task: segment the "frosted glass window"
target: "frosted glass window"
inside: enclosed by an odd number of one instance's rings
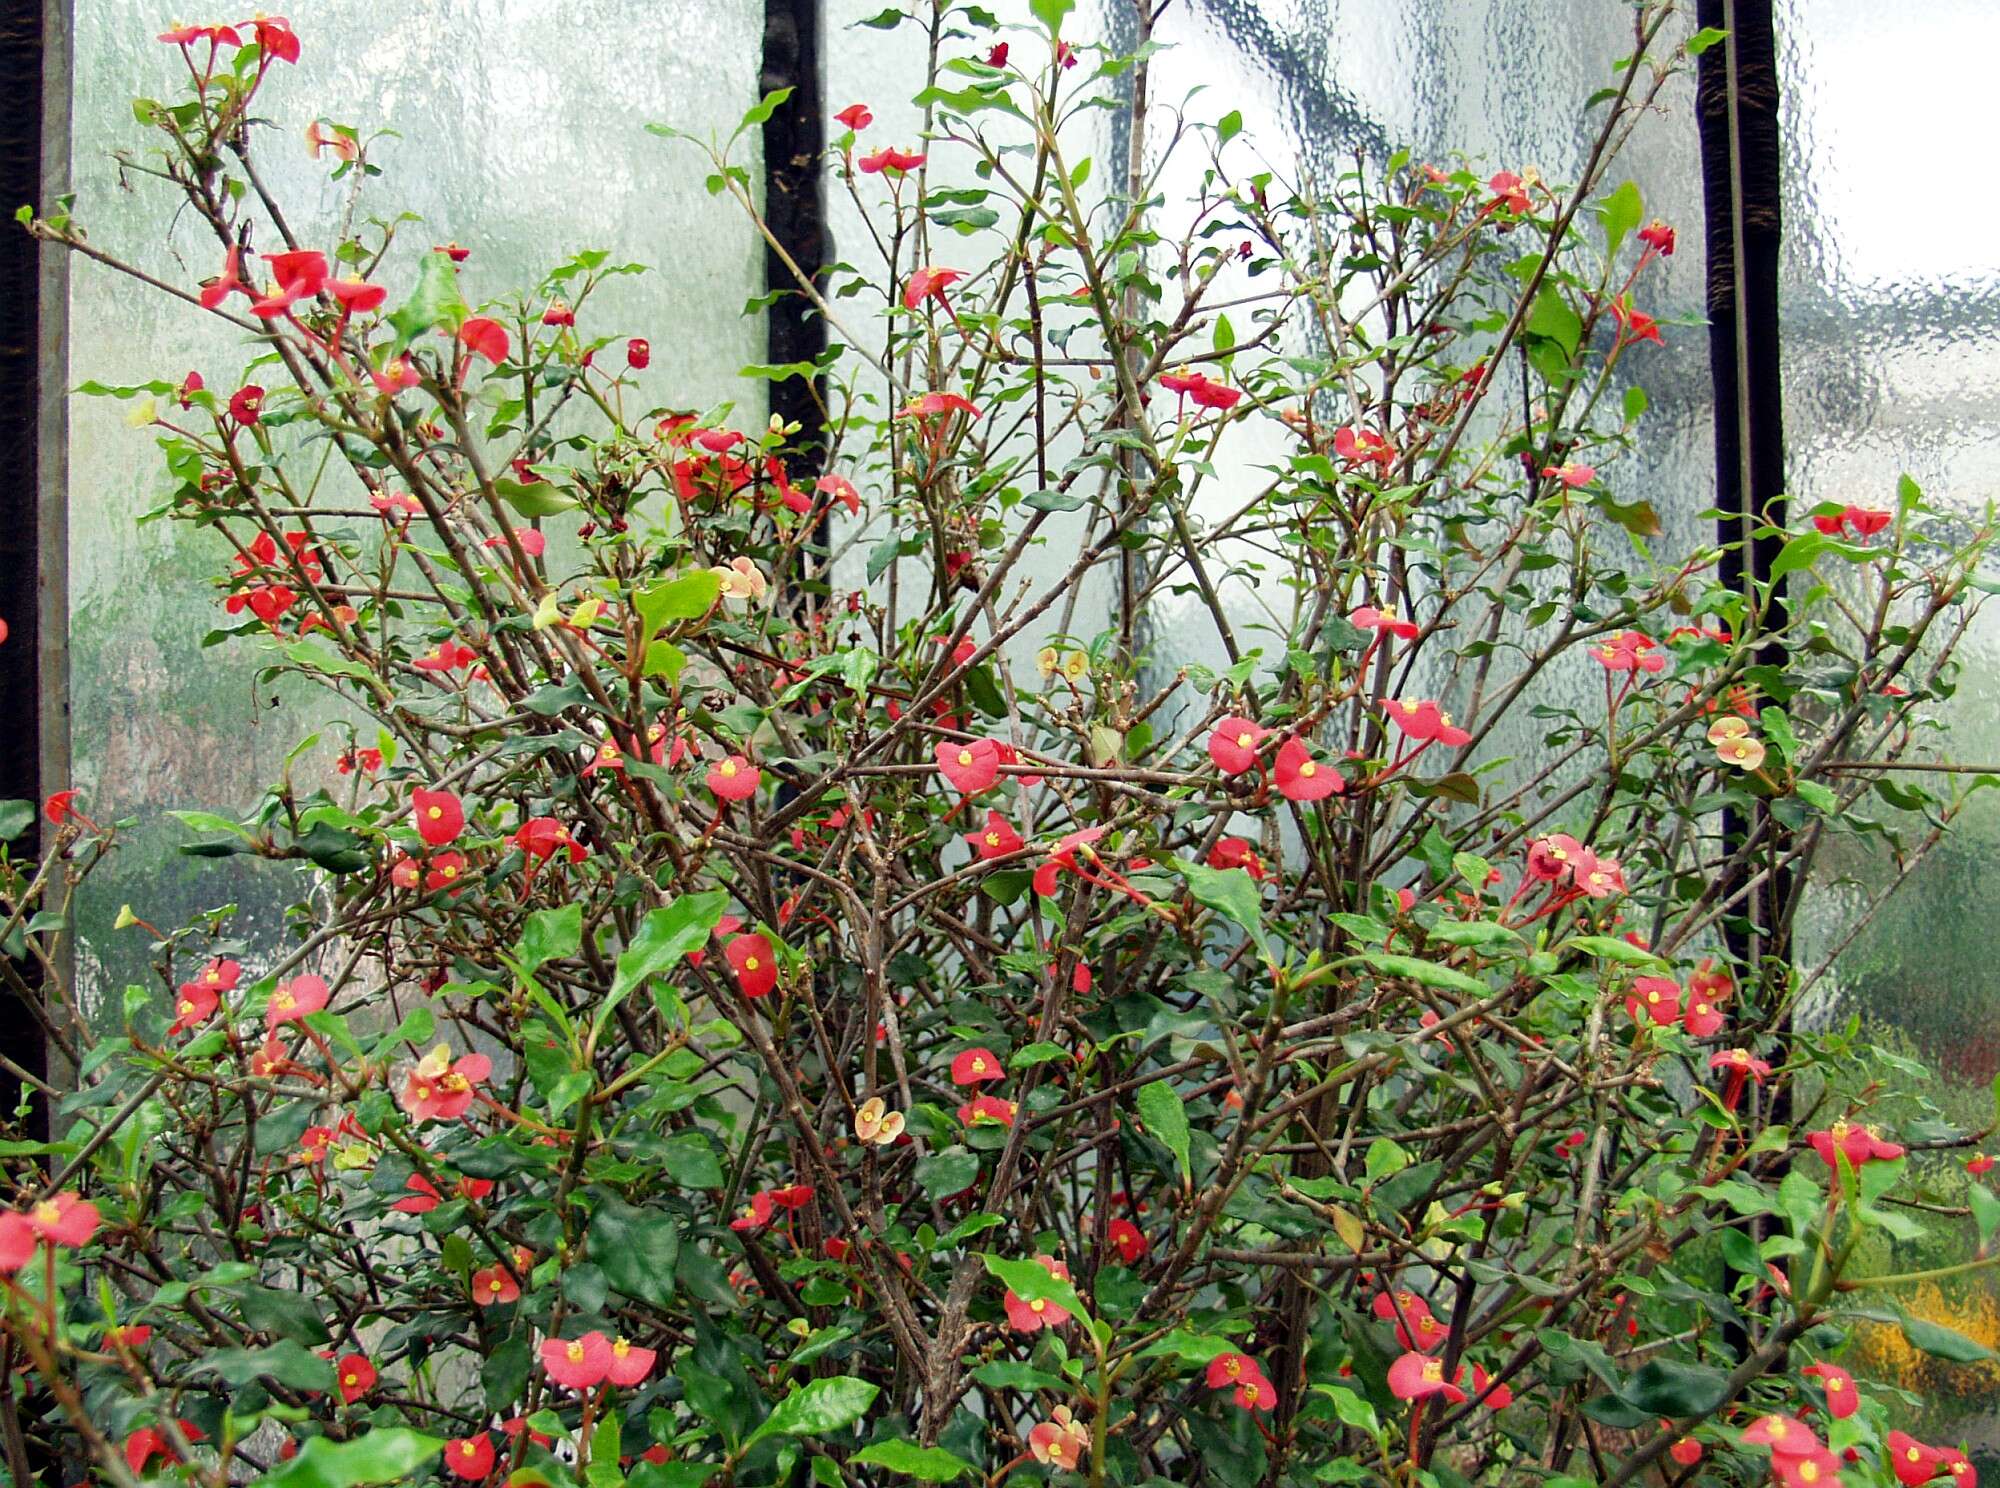
[[[260,98],[259,166],[303,240],[329,247],[344,199],[327,162],[309,160],[302,132],[312,118],[400,134],[370,147],[386,175],[367,189],[356,219],[414,211],[385,270],[397,298],[429,245],[455,240],[473,251],[461,274],[472,298],[528,288],[575,251],[602,247],[654,271],[606,286],[596,315],[605,328],[649,337],[660,401],[705,407],[735,398],[749,419],[764,418],[763,384],[737,378],[738,368],[764,359],[763,320],[739,312],[764,287],[762,250],[740,212],[705,193],[700,156],[644,132],[648,120],[700,128],[737,117],[756,97],[764,11],[754,0],[306,0],[288,8],[304,49],[298,68],[279,67]],[[224,618],[209,579],[226,568],[217,547],[175,524],[133,525],[166,486],[151,433],[125,427],[122,404],[78,398],[71,406],[72,658],[76,775],[95,815],[138,819],[126,849],[92,883],[79,920],[87,980],[110,989],[147,978],[144,937],[110,930],[121,902],[165,927],[197,909],[235,899],[251,936],[270,934],[291,886],[283,869],[175,856],[188,832],[163,814],[177,808],[249,809],[292,745],[330,712],[326,694],[257,687],[249,646],[202,649],[201,638]],[[126,191],[110,153],[143,143],[129,103],[134,93],[167,96],[179,54],[155,40],[167,12],[137,0],[75,0],[74,180],[78,215],[95,242],[170,282],[190,288],[219,268],[221,253],[159,183],[136,177]],[[233,329],[80,258],[73,267],[69,383],[130,384],[198,369],[211,386],[234,383],[251,351]],[[755,180],[761,175],[753,130],[741,157]]]

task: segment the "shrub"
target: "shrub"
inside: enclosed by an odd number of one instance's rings
[[[72,793],[49,801],[47,851],[6,866],[10,980],[78,1071],[58,1142],[7,1149],[20,1207],[0,1219],[13,1478],[60,1454],[98,1474],[343,1485],[425,1478],[660,1485],[1057,1479],[1224,1484],[1686,1481],[1919,1481],[1964,1461],[1891,1432],[1894,1402],[1832,1362],[1898,1277],[1855,1274],[1857,1244],[1919,1232],[1908,1148],[1966,1149],[1977,1136],[1921,1116],[1890,1141],[1822,1078],[1865,1053],[1853,1030],[1792,1023],[1823,968],[1794,965],[1789,925],[1823,843],[1920,856],[1961,805],[1931,748],[1993,529],[1937,511],[1907,479],[1892,506],[1751,517],[1743,536],[1783,543],[1769,577],[1740,578],[1737,542],[1675,548],[1649,505],[1605,476],[1645,436],[1648,285],[1675,239],[1610,172],[1617,142],[1693,48],[1670,5],[1644,5],[1580,181],[1394,157],[1289,181],[1220,124],[1130,112],[1147,60],[1068,44],[1060,4],[1039,3],[1040,39],[940,41],[928,139],[887,141],[854,109],[828,160],[886,258],[795,286],[836,337],[826,359],[763,374],[806,381],[820,415],[804,428],[676,408],[643,341],[593,321],[611,255],[579,253],[524,294],[496,294],[458,249],[409,247],[387,211],[351,236],[302,237],[253,169],[259,83],[301,52],[283,21],[169,32],[188,76],[174,102],[140,102],[154,172],[213,237],[220,274],[186,294],[245,332],[253,361],[234,386],[167,377],[113,391],[159,432],[174,519],[217,554],[217,597],[233,642],[328,698],[325,724],[249,813],[182,813],[200,856],[248,855],[297,885],[282,937],[246,938],[225,909],[150,935],[160,982],[95,1011],[60,975],[67,896],[121,836]],[[314,125],[331,172],[372,203],[389,149]],[[1092,174],[1077,123],[1124,99],[1130,159]],[[738,133],[710,150],[716,188],[756,216]],[[42,239],[121,266],[67,211],[29,217]],[[1948,1328],[1911,1319],[1907,1343],[1950,1359],[1984,1352]],[[1969,1212],[1981,1267],[2000,1207],[1979,1182]]]

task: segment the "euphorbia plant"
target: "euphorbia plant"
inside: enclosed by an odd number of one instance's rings
[[[120,836],[67,795],[48,803],[47,852],[6,866],[7,975],[79,1073],[55,1144],[8,1149],[17,1210],[0,1217],[10,1390],[1,1435],[16,1482],[59,1453],[101,1479],[693,1484],[1071,1479],[1190,1483],[1928,1482],[1964,1459],[1901,1434],[1890,1401],[1835,1360],[1897,1278],[1856,1274],[1866,1236],[1913,1237],[1908,1147],[1971,1146],[1983,1132],[1880,1133],[1839,1075],[1856,1041],[1791,1023],[1822,967],[1794,964],[1789,925],[1822,845],[1847,836],[1922,856],[1962,801],[1920,786],[1993,529],[1943,517],[1906,481],[1892,506],[1799,513],[1770,577],[1731,587],[1721,544],[1673,553],[1616,472],[1644,427],[1649,290],[1675,238],[1611,172],[1617,143],[1694,45],[1676,5],[1644,3],[1580,180],[1392,155],[1328,181],[1286,180],[1220,124],[1165,126],[1145,110],[1147,62],[1066,39],[1063,3],[1000,36],[976,6],[912,16],[936,59],[923,140],[881,138],[863,101],[827,159],[881,259],[796,284],[841,343],[807,366],[820,416],[809,428],[678,407],[651,355],[673,328],[600,322],[607,253],[580,253],[519,294],[374,209],[317,233],[255,171],[260,82],[311,52],[278,20],[168,32],[182,92],[142,106],[153,173],[212,237],[213,278],[169,287],[244,331],[254,366],[118,389],[159,432],[175,518],[215,552],[218,611],[240,646],[334,695],[322,736],[248,812],[186,813],[198,853],[250,855],[298,884],[283,936],[245,937],[224,911],[152,936],[159,984],[93,1013],[60,976],[69,897]],[[308,147],[371,202],[394,151],[314,121]],[[1124,106],[1128,158],[1091,173],[1076,123]],[[111,232],[29,213],[36,234],[119,267]],[[2000,1205],[1975,1186],[1970,1233],[1948,1271],[1981,1267]],[[758,218],[744,171],[721,144],[712,185]],[[1969,1341],[1911,1323],[1918,1344],[1963,1355]]]

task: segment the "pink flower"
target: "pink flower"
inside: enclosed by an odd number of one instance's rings
[[[989,809],[984,827],[965,834],[966,840],[979,858],[986,859],[1004,857],[1021,850],[1024,841],[998,811]]]
[[[742,756],[733,754],[711,766],[704,778],[709,790],[722,801],[740,802],[756,794],[761,780],[761,771]]]
[[[978,794],[992,787],[997,780],[1000,761],[998,745],[990,739],[979,739],[968,742],[942,741],[937,744],[935,754],[939,769],[961,794],[969,796]]]
[[[1591,465],[1566,463],[1559,466],[1545,466],[1540,473],[1544,478],[1557,480],[1566,487],[1579,488],[1589,485],[1596,477],[1597,471]]]
[[[656,1361],[656,1351],[637,1347],[621,1336],[614,1340],[610,1347],[610,1361],[605,1374],[611,1384],[622,1387],[636,1385],[650,1373]]]
[[[1631,993],[1626,1000],[1627,1013],[1636,1022],[1665,1026],[1679,1020],[1681,990],[1676,982],[1662,977],[1649,976],[1636,979]]]
[[[517,1301],[520,1295],[519,1285],[504,1266],[495,1266],[474,1271],[470,1282],[473,1302],[483,1307]]]
[[[306,974],[280,984],[272,993],[266,1008],[266,1028],[274,1029],[283,1024],[300,1021],[326,1007],[331,995],[326,981],[316,975]]]
[[[375,1386],[379,1378],[378,1370],[365,1355],[354,1353],[341,1358],[335,1365],[337,1389],[344,1403],[351,1405]]]
[[[1656,649],[1657,643],[1650,637],[1640,632],[1628,630],[1616,634],[1590,648],[1590,655],[1610,672],[1658,673],[1666,668],[1667,656]]]
[[[1573,837],[1563,834],[1553,834],[1531,843],[1526,862],[1526,874],[1532,881],[1557,882],[1571,876],[1578,862],[1590,856]]]
[[[1470,733],[1455,726],[1450,716],[1442,711],[1436,702],[1399,700],[1383,704],[1387,713],[1407,737],[1420,742],[1439,742],[1451,747],[1460,747],[1470,742]]]
[[[1349,623],[1360,629],[1385,630],[1402,639],[1413,639],[1419,634],[1419,627],[1415,622],[1397,618],[1371,606],[1363,605],[1351,611],[1348,616]]]
[[[1654,218],[1636,234],[1639,241],[1663,257],[1673,257],[1676,245],[1675,229],[1660,219]]]
[[[476,1086],[491,1077],[491,1061],[486,1055],[473,1053],[460,1057],[454,1064],[448,1044],[440,1043],[413,1066],[398,1097],[400,1106],[419,1121],[433,1119],[450,1121],[460,1119],[472,1105]]]
[[[214,988],[199,982],[190,982],[181,984],[175,1005],[176,1017],[168,1029],[169,1036],[177,1036],[190,1031],[213,1015],[219,1007],[219,995]]]
[[[1421,1399],[1440,1393],[1451,1403],[1463,1403],[1466,1397],[1458,1386],[1445,1379],[1443,1360],[1410,1350],[1399,1357],[1388,1369],[1387,1381],[1392,1394],[1403,1400]]]
[[[74,1192],[65,1191],[38,1202],[26,1209],[21,1217],[31,1237],[57,1247],[79,1248],[90,1240],[100,1224],[100,1213],[97,1207]],[[1,1265],[0,1269],[19,1269]]]
[[[1808,1141],[1817,1155],[1831,1168],[1836,1166],[1836,1152],[1844,1155],[1849,1166],[1857,1170],[1869,1162],[1893,1160],[1904,1155],[1905,1149],[1899,1144],[1882,1140],[1871,1127],[1838,1120],[1828,1129],[1808,1134]]]
[[[905,308],[913,310],[927,298],[935,298],[942,303],[946,302],[946,291],[951,284],[964,277],[964,272],[954,269],[927,266],[914,269],[906,283],[902,299]]]
[[[1010,1326],[1016,1331],[1027,1333],[1060,1326],[1069,1321],[1071,1315],[1056,1303],[1043,1300],[1027,1301],[1008,1289],[1004,1297],[1004,1305]],[[1038,1255],[1034,1258],[1053,1276],[1065,1281],[1071,1280],[1065,1263],[1046,1255]]]
[[[1272,731],[1245,717],[1232,715],[1221,720],[1210,734],[1207,745],[1209,756],[1224,775],[1233,777],[1249,770],[1257,763],[1259,742]]]
[[[1772,1472],[1783,1488],[1838,1488],[1841,1483],[1840,1459],[1824,1446],[1814,1443],[1811,1450],[1797,1454],[1773,1454]]]
[[[873,121],[873,114],[866,105],[861,103],[853,103],[835,113],[832,117],[847,129],[856,132],[866,129]]]
[[[927,156],[922,153],[900,151],[892,147],[861,157],[857,163],[863,173],[886,173],[898,175],[917,169],[925,163]]]
[[[1369,463],[1376,465],[1378,478],[1385,476],[1395,462],[1396,452],[1392,444],[1382,435],[1372,430],[1343,427],[1335,432],[1333,443],[1336,455],[1350,465]]]
[[[1626,885],[1621,865],[1614,859],[1598,856],[1585,851],[1574,868],[1573,883],[1587,896],[1593,898],[1607,898],[1625,892]]]
[[[1091,1440],[1089,1432],[1075,1420],[1069,1407],[1057,1405],[1050,1420],[1036,1424],[1029,1433],[1028,1442],[1030,1453],[1037,1462],[1069,1472],[1075,1471],[1082,1456],[1088,1451]]]
[[[587,1390],[603,1382],[609,1375],[613,1358],[613,1344],[600,1332],[593,1330],[574,1340],[545,1339],[540,1348],[540,1360],[545,1371],[554,1383],[569,1389]]]
[[[1817,1361],[1801,1370],[1802,1376],[1820,1379],[1825,1396],[1828,1413],[1834,1419],[1847,1419],[1859,1409],[1860,1400],[1851,1375],[1838,1365]]]
[[[1318,801],[1344,790],[1345,782],[1337,769],[1315,760],[1302,740],[1294,737],[1286,740],[1279,750],[1275,762],[1274,779],[1279,793],[1289,800],[1300,802]]]
[[[458,339],[471,353],[496,365],[508,356],[511,344],[508,332],[498,321],[484,317],[473,317],[466,320],[458,330]]]
[[[954,1057],[951,1066],[951,1077],[955,1085],[964,1086],[1005,1079],[1005,1071],[1001,1059],[988,1048],[974,1047],[962,1051]]]

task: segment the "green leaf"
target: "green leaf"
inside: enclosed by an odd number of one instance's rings
[[[1558,950],[1573,950],[1588,955],[1626,965],[1661,971],[1671,970],[1668,964],[1659,957],[1619,937],[1586,935],[1573,937],[1559,946]]]
[[[418,1470],[443,1450],[445,1440],[401,1427],[377,1427],[354,1439],[338,1442],[323,1436],[309,1438],[290,1462],[283,1463],[258,1480],[266,1488],[356,1488],[360,1485],[399,1483],[416,1475]]]
[[[950,1197],[966,1191],[976,1182],[979,1171],[979,1160],[977,1155],[960,1146],[953,1146],[919,1159],[915,1166],[915,1173],[918,1184],[925,1194],[934,1200]]]
[[[724,1173],[710,1137],[702,1130],[693,1130],[676,1134],[663,1144],[661,1161],[669,1176],[678,1186],[705,1190],[720,1189],[725,1183]]]
[[[1164,1144],[1177,1160],[1184,1184],[1191,1182],[1190,1151],[1190,1129],[1183,1101],[1165,1080],[1158,1080],[1140,1087],[1136,1098],[1139,1114],[1147,1132]]]
[[[981,1257],[987,1271],[1018,1296],[1027,1302],[1042,1301],[1053,1303],[1076,1317],[1087,1320],[1089,1315],[1071,1283],[1053,1275],[1037,1260],[1012,1260],[984,1252]]]
[[[790,98],[794,91],[793,87],[787,86],[766,94],[759,102],[746,111],[738,127],[738,134],[752,127],[761,126],[772,118],[778,108]]]
[[[849,1375],[812,1381],[792,1391],[751,1434],[742,1447],[746,1454],[756,1443],[775,1435],[818,1437],[848,1428],[864,1415],[880,1391],[876,1385]]]
[[[1544,282],[1524,328],[1527,335],[1552,341],[1561,348],[1565,361],[1573,359],[1581,339],[1583,322],[1558,289]]]
[[[528,917],[516,953],[522,971],[530,974],[547,961],[575,957],[580,951],[582,929],[580,904],[572,903],[558,908],[538,911]]]
[[[1995,1353],[1983,1345],[1949,1328],[1923,1320],[1905,1316],[1900,1323],[1905,1339],[1914,1347],[1933,1356],[1960,1363],[1972,1363],[1995,1359]]]
[[[1168,858],[1163,865],[1185,877],[1194,900],[1243,928],[1267,963],[1275,965],[1282,960],[1263,923],[1260,886],[1242,869],[1214,869],[1201,864]]]
[[[36,810],[33,801],[21,799],[0,799],[0,842],[12,842],[25,833],[35,820]]]
[[[1062,22],[1074,7],[1074,0],[1029,0],[1029,8],[1033,16],[1045,27],[1052,38],[1059,35]]]
[[[505,501],[524,516],[532,518],[549,516],[573,509],[578,505],[575,499],[565,494],[553,484],[546,481],[522,482],[510,477],[500,477],[493,481],[494,490]]]
[[[687,573],[634,595],[634,605],[641,617],[645,636],[649,638],[672,622],[699,620],[707,615],[721,595],[721,579],[713,570],[702,569]]]
[[[922,1447],[908,1441],[897,1440],[873,1443],[848,1459],[853,1463],[881,1468],[931,1483],[947,1483],[976,1470],[973,1465],[949,1451],[936,1447]]]
[[[1709,1367],[1664,1360],[1650,1360],[1631,1376],[1620,1393],[1627,1402],[1648,1415],[1683,1418],[1707,1416],[1720,1407],[1726,1397],[1728,1377],[1723,1371]]]
[[[673,1300],[681,1240],[678,1228],[665,1213],[640,1209],[608,1196],[600,1201],[587,1230],[587,1248],[590,1260],[600,1268],[613,1288],[628,1296],[665,1308]]]
[[[307,669],[329,675],[371,680],[374,675],[368,667],[361,663],[345,657],[338,656],[316,643],[303,641],[286,646],[283,653],[294,663]]]
[[[1405,977],[1422,985],[1483,997],[1491,990],[1484,982],[1466,973],[1423,958],[1373,951],[1358,952],[1360,960],[1386,975]]]
[[[594,1029],[602,1030],[615,1008],[648,978],[668,970],[690,952],[701,949],[727,909],[729,895],[723,889],[679,897],[671,905],[649,911],[628,948],[617,958],[612,987],[594,1020]]]
[[[455,265],[447,254],[434,252],[421,255],[417,283],[409,299],[387,318],[397,333],[395,349],[401,351],[420,336],[444,325],[455,331],[470,313],[459,289]]]
[[[972,1370],[971,1377],[989,1388],[1005,1388],[1025,1391],[1039,1389],[1066,1391],[1070,1388],[1066,1380],[1024,1362],[1009,1360],[995,1360]]]
[[[262,1377],[292,1389],[326,1392],[334,1387],[334,1367],[295,1339],[286,1338],[265,1348],[253,1350],[237,1348],[215,1351],[206,1355],[195,1367],[198,1371],[212,1371],[228,1384],[240,1388]]]
[[[1311,1387],[1317,1393],[1324,1394],[1331,1400],[1337,1417],[1344,1424],[1364,1431],[1373,1436],[1379,1432],[1380,1426],[1374,1407],[1348,1387],[1329,1384],[1316,1384]]]
[[[1640,192],[1634,183],[1625,181],[1597,205],[1607,240],[1607,257],[1615,255],[1624,238],[1638,228],[1643,218],[1643,205]]]
[[[1996,1228],[2000,1228],[2000,1198],[1982,1184],[1975,1182],[1970,1187],[1968,1193],[1969,1204],[1980,1238],[1982,1251],[1989,1245]]]
[[[1710,27],[1702,27],[1691,36],[1686,45],[1689,57],[1697,57],[1726,39],[1728,33],[1720,28]]]
[[[213,813],[201,811],[169,811],[167,814],[195,831],[207,833],[233,833],[246,840],[250,840],[252,834],[239,824],[225,817]],[[28,806],[32,816],[31,803],[3,803]],[[0,833],[0,840],[7,840],[4,833]]]

